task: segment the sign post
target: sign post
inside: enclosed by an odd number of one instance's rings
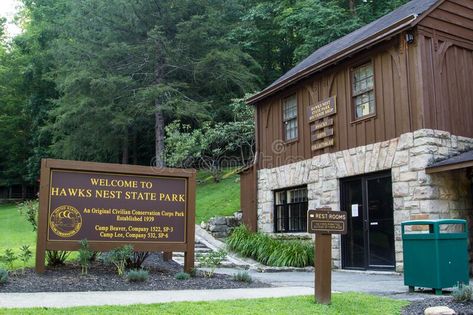
[[[315,301],[320,304],[331,304],[331,271],[332,243],[331,245],[332,234],[346,234],[347,230],[347,214],[343,211],[332,211],[331,208],[319,208],[315,210],[308,210],[307,221],[308,226],[307,229],[308,233],[315,234]]]
[[[170,260],[173,251],[185,252],[184,270],[189,273],[194,266],[195,200],[195,170],[145,167],[138,166],[44,159],[42,159],[36,259],[36,272],[45,272],[45,250],[64,250],[69,251],[78,250],[80,241],[87,238],[92,250],[99,251],[107,251],[130,243],[135,251],[162,251],[164,260]]]

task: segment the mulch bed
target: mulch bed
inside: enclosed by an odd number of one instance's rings
[[[105,265],[99,261],[93,262],[87,275],[81,275],[81,268],[77,263],[71,262],[63,266],[55,267],[48,267],[45,273],[40,275],[36,273],[31,269],[27,269],[23,275],[19,270],[10,274],[8,283],[0,286],[0,293],[13,292],[67,292],[90,291],[122,291],[145,290],[173,290],[196,289],[218,289],[271,287],[271,285],[255,281],[248,283],[234,281],[231,276],[216,274],[211,278],[205,278],[199,273],[194,277],[188,280],[179,280],[175,279],[176,273],[183,271],[183,267],[173,261],[165,262],[162,259],[160,254],[153,254],[146,261],[144,266],[149,272],[149,279],[145,282],[131,283],[120,277],[116,273],[114,267]]]
[[[473,300],[466,303],[455,302],[451,296],[446,298],[428,298],[421,300],[413,302],[403,309],[402,315],[411,315],[424,314],[424,310],[429,307],[436,306],[446,306],[454,310],[457,315],[468,315],[473,314]]]

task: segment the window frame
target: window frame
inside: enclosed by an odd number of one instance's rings
[[[299,140],[299,131],[300,127],[299,120],[299,110],[297,94],[296,92],[292,92],[287,94],[281,98],[281,111],[282,133],[283,137],[282,138],[285,144],[296,142]],[[285,100],[290,99],[288,98],[295,97],[296,107],[295,105],[296,111],[296,116],[293,118],[287,120],[286,121],[284,117],[285,107]],[[296,133],[295,138],[287,139],[287,136],[286,123],[291,120],[295,120],[297,129]]]
[[[352,113],[352,119],[351,123],[358,123],[358,122],[373,118],[377,115],[376,88],[376,76],[374,63],[372,58],[368,59],[365,59],[353,65],[349,68],[350,90],[351,103]],[[372,67],[373,77],[372,75],[373,81],[373,85],[371,89],[367,89],[362,92],[355,94],[354,91],[354,73],[356,69],[361,67],[368,64]],[[356,106],[355,99],[359,96],[372,91],[373,93],[373,97],[374,107],[373,112],[363,116],[357,118],[356,111]]]
[[[307,220],[308,200],[309,202],[308,193],[308,185],[300,185],[302,186],[287,187],[282,189],[274,190],[273,193],[274,198],[273,203],[274,233],[307,233]],[[298,202],[288,202],[288,197],[287,195],[289,191],[294,190],[300,189],[302,188],[306,190],[306,200]],[[293,206],[297,205],[300,207],[304,207],[301,212],[299,208],[299,216],[297,217],[298,221],[292,223],[295,225],[299,225],[300,228],[291,230],[288,228],[290,227],[289,206]],[[286,225],[286,230],[282,229],[278,229],[278,207],[282,207],[286,215],[283,216],[284,222],[280,226]],[[284,202],[285,203],[279,204],[276,203],[277,194],[283,192],[286,194]]]

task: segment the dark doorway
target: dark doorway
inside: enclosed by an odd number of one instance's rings
[[[394,230],[392,187],[391,172],[384,172],[350,178],[341,180],[341,208],[348,213],[348,233],[342,237],[342,267],[348,269],[395,269]]]

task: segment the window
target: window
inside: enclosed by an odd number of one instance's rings
[[[353,69],[352,72],[352,92],[355,114],[355,120],[375,113],[374,79],[373,71],[373,67],[371,62],[369,62]]]
[[[298,135],[297,107],[297,101],[295,93],[294,95],[288,97],[283,100],[283,121],[285,141],[289,141],[297,139]]]
[[[278,191],[275,192],[275,232],[307,232],[307,213],[308,207],[307,186]]]

